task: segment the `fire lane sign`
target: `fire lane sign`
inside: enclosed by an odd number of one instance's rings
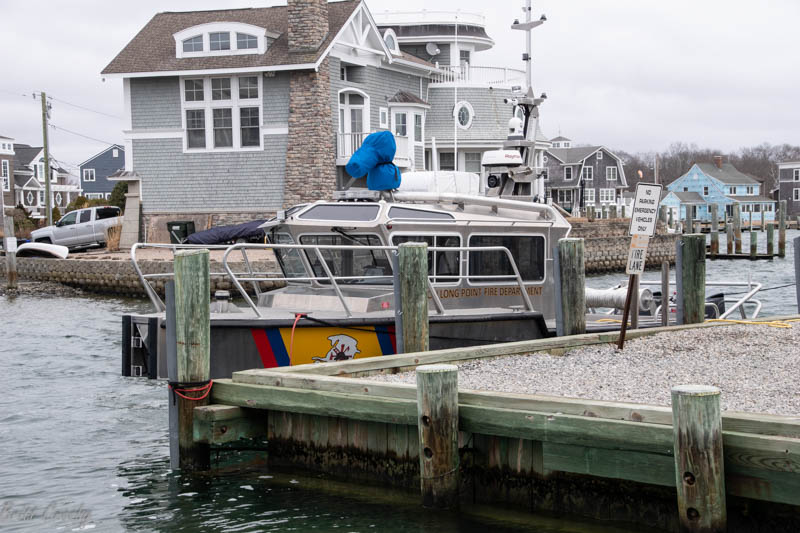
[[[632,237],[631,241],[626,269],[626,274],[633,275],[641,275],[644,271],[646,260],[646,255],[649,242],[649,237],[645,235],[636,235]]]
[[[632,212],[629,230],[629,235],[633,236],[638,235],[644,235],[652,238],[655,234],[662,188],[662,185],[639,183],[637,186]]]

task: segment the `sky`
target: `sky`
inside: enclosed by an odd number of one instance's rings
[[[798,0],[763,0],[755,3],[738,0],[533,0],[534,18],[546,13],[548,21],[533,32],[534,85],[549,96],[542,109],[542,129],[550,137],[562,134],[582,144],[599,144],[628,152],[661,151],[677,140],[727,152],[765,142],[800,144],[800,60],[796,26],[800,16]],[[31,95],[42,90],[53,97],[51,151],[66,168],[72,168],[113,143],[123,143],[123,94],[120,80],[103,80],[99,73],[156,12],[282,5],[286,0],[138,0],[132,3],[89,0],[51,0],[46,10],[38,3],[0,0],[0,51],[0,134],[25,144],[42,145],[41,106]],[[472,64],[524,68],[521,57],[524,46],[522,33],[508,29],[514,18],[523,18],[523,0],[439,0],[433,9],[485,14],[487,31],[496,43],[495,48],[475,55]],[[396,0],[365,0],[373,14],[398,8]],[[403,11],[431,8],[430,0],[403,0]]]

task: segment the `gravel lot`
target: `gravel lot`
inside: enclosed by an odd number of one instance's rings
[[[578,348],[558,357],[541,353],[459,363],[459,388],[536,394],[665,405],[670,405],[670,387],[683,384],[717,385],[722,391],[721,403],[724,410],[757,412],[800,416],[800,322],[795,322],[790,330],[758,325],[738,325],[663,333],[626,342],[624,350],[619,352],[613,344]],[[415,383],[415,372],[377,376],[372,379],[390,382]]]

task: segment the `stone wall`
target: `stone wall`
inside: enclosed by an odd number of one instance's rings
[[[55,282],[97,293],[117,295],[146,297],[146,294],[130,260],[83,260],[69,259],[65,260],[34,258],[17,258],[18,275],[20,280]],[[172,261],[143,260],[138,262],[144,274],[170,273],[174,270]],[[211,275],[211,295],[217,290],[229,290],[235,293],[236,289],[227,277]],[[271,272],[279,270],[276,263],[271,261],[254,261],[250,263],[254,270],[260,272]],[[153,282],[154,289],[163,297],[166,278],[156,278]],[[211,261],[210,266],[212,273],[224,273],[222,263]],[[243,263],[229,263],[234,272],[243,272],[246,268]],[[0,277],[5,277],[5,256],[0,261]],[[264,282],[261,287],[265,289],[273,288],[274,283]]]
[[[629,221],[624,219],[598,220],[591,223],[585,222],[572,222],[572,230],[569,237],[578,238],[583,238],[585,242],[585,267],[587,273],[624,272],[626,266],[631,237],[628,235]],[[657,234],[650,241],[646,261],[647,268],[660,268],[662,261],[667,261],[674,265],[675,259],[676,242],[681,235],[667,233],[665,225],[659,224]]]

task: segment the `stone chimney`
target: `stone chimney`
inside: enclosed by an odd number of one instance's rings
[[[718,155],[713,157],[715,165],[720,169],[722,168],[723,157],[720,155]]]
[[[316,52],[329,33],[327,0],[288,0],[288,42],[289,52]]]

